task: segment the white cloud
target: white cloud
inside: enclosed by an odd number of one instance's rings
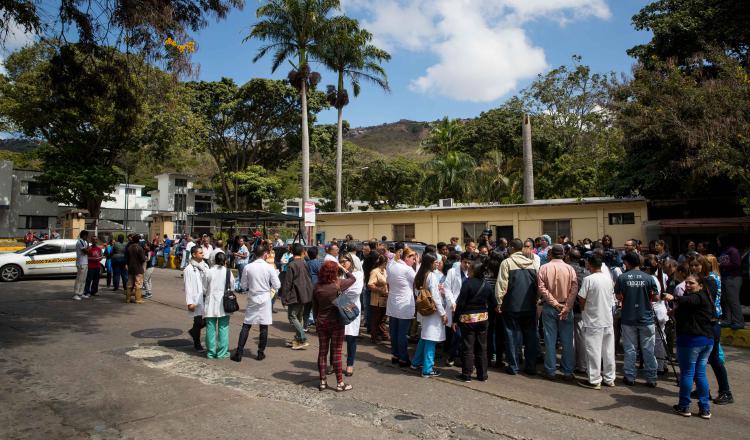
[[[348,13],[363,16],[363,26],[374,33],[376,44],[390,51],[431,51],[439,58],[434,65],[427,67],[423,75],[411,81],[409,89],[426,94],[436,94],[462,101],[486,102],[495,100],[516,88],[519,81],[536,75],[547,67],[544,51],[529,40],[523,27],[524,23],[541,18],[552,19],[562,24],[584,17],[609,18],[610,12],[604,0],[381,0],[376,2],[364,0],[345,0],[343,4]]]
[[[8,23],[7,34],[4,35],[4,39],[0,45],[2,49],[0,53],[0,73],[5,75],[6,71],[4,64],[5,57],[10,53],[34,42],[36,35],[32,33],[28,33],[16,22],[13,20]]]

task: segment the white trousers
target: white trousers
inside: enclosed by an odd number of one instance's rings
[[[586,350],[583,323],[583,318],[579,314],[574,316],[574,344],[576,356],[576,360],[575,367],[577,370],[586,371],[587,369]]]
[[[589,382],[593,384],[599,384],[603,381],[612,383],[615,379],[615,354],[614,331],[613,327],[603,328],[597,328],[585,327],[584,332],[585,344]]]
[[[86,279],[87,278],[88,266],[81,267],[77,265],[77,271],[74,288],[74,294],[78,295],[82,295],[84,291]]]

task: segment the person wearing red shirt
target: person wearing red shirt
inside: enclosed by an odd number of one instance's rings
[[[98,245],[98,241],[96,237],[91,238],[91,246],[87,249],[88,257],[88,270],[84,290],[84,297],[96,296],[98,293],[98,289],[101,267],[101,261],[103,254],[102,248]]]

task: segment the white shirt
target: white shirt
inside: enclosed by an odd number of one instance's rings
[[[442,274],[433,272],[428,275],[427,286],[432,296],[436,306],[436,312],[427,316],[423,316],[417,313],[417,318],[421,324],[421,338],[430,341],[442,342],[446,339],[445,332],[445,326],[442,321],[442,316],[447,313],[452,314],[451,310],[446,307],[445,300],[439,291],[439,278]],[[419,293],[416,289],[414,291],[415,296]]]
[[[201,245],[201,246],[203,250],[204,257],[207,258],[210,256],[213,251],[214,247],[210,244],[207,245]]]
[[[204,310],[203,317],[214,318],[219,318],[227,315],[223,306],[223,297],[225,289],[226,277],[227,268],[220,266],[214,266],[208,271],[209,283],[208,291],[205,297]],[[234,278],[230,271],[229,289],[234,285]]]
[[[324,262],[327,261],[332,261],[338,263],[338,258],[330,254],[326,254],[324,258]]]
[[[208,257],[208,262],[210,267],[213,267],[215,263],[215,258],[218,253],[225,253],[223,249],[219,248],[215,248],[210,254]]]
[[[362,309],[360,299],[364,283],[364,273],[361,271],[351,272],[356,281],[345,291],[341,294],[348,296],[356,305],[361,311]],[[361,312],[351,323],[345,326],[345,336],[359,336],[360,324],[363,313]]]
[[[89,244],[86,240],[79,238],[76,243],[76,266],[80,268],[83,267],[88,267],[88,260],[87,249],[89,248]]]
[[[611,277],[609,273],[601,272],[596,272],[584,278],[578,296],[585,299],[586,301],[582,315],[582,323],[583,327],[592,328],[608,328],[613,326],[613,309],[615,300],[614,291],[614,287],[611,281]]]
[[[457,252],[463,252],[463,249],[461,245],[460,244],[456,244],[454,247],[454,250]]]
[[[236,262],[236,264],[247,264],[249,261],[249,251],[246,245],[242,245],[239,249],[237,253],[241,254],[245,254],[245,257],[237,257]]]
[[[416,273],[412,268],[406,265],[403,260],[399,260],[391,265],[387,270],[387,279],[389,290],[386,312],[387,316],[399,319],[413,319],[415,311],[415,299],[413,293],[413,284]]]
[[[258,259],[245,266],[241,279],[241,288],[247,290],[248,304],[262,304],[271,299],[271,289],[279,289],[281,285],[276,270],[263,259]]]
[[[204,297],[205,290],[201,276],[201,271],[190,264],[188,264],[183,271],[184,287],[186,298],[186,304],[195,304],[196,308],[193,312],[193,316],[203,316],[203,311]],[[206,263],[202,261],[200,264],[208,271],[208,267]]]

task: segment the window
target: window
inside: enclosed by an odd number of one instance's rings
[[[28,195],[37,195],[46,196],[50,194],[50,188],[47,184],[34,181],[22,181],[20,190],[21,194]]]
[[[25,216],[25,229],[47,229],[49,225],[49,217],[45,216]]]
[[[181,233],[186,233],[185,226],[185,220],[175,220],[174,225],[175,223],[175,231]]]
[[[462,229],[463,243],[466,243],[470,241],[477,241],[481,235],[484,230],[487,229],[487,223],[483,222],[474,222],[470,223],[462,223]]]
[[[57,254],[62,253],[62,247],[59,245],[48,244],[44,244],[44,245],[39,247],[35,249],[36,253],[35,255],[44,255]]]
[[[136,195],[136,188],[134,188],[126,187],[125,190],[126,195]]]
[[[571,235],[571,229],[570,220],[544,220],[542,226],[543,234],[549,235],[553,242],[549,244],[554,244],[558,236],[563,235],[570,237]]]
[[[178,212],[182,212],[186,211],[187,201],[187,195],[185,194],[175,194],[174,197],[174,211]]]
[[[291,201],[293,202],[287,202],[286,204],[285,213],[289,215],[298,216],[300,215],[300,210],[299,203],[297,202]]]
[[[630,212],[631,213],[609,213],[609,225],[635,224],[635,218],[634,213]]]
[[[209,202],[201,201],[196,200],[194,212],[197,213],[210,213],[212,210],[212,205],[210,201]]]
[[[187,187],[187,179],[181,178],[176,178],[174,182],[175,187]]]
[[[509,241],[514,238],[513,225],[509,226],[495,226],[495,231],[496,231],[494,239],[498,240],[501,238],[505,238]]]
[[[415,237],[415,224],[393,224],[393,231],[394,241],[412,241]]]

